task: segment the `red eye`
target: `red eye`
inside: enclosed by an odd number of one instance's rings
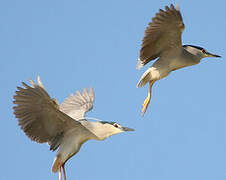
[[[118,123],[117,125],[115,122],[114,127],[118,128]]]
[[[202,49],[202,53],[206,54],[204,53],[206,53],[206,50],[204,49]]]

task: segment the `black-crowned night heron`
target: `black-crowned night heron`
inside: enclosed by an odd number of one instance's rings
[[[194,65],[199,63],[202,58],[209,57],[220,57],[220,56],[207,52],[204,48],[196,46],[190,45],[186,45],[182,46],[181,36],[185,26],[183,22],[181,14],[178,6],[174,7],[171,3],[170,7],[166,6],[164,10],[160,9],[160,10],[152,20],[147,28],[143,39],[137,66],[137,69],[139,69],[149,62],[158,58],[146,72],[144,72],[137,85],[138,88],[142,87],[149,82],[149,90],[148,95],[143,104],[142,111],[143,116],[149,104],[151,97],[151,90],[153,85],[156,81],[168,76],[170,72],[185,67]]]
[[[51,98],[45,90],[40,78],[38,76],[38,84],[35,84],[34,81],[30,80],[32,87],[31,87],[24,83],[22,83],[25,88],[17,87],[18,89],[14,98],[14,103],[17,105],[13,107],[15,116],[18,118],[21,128],[31,140],[41,143],[48,143],[52,152],[58,148],[59,148],[58,152],[53,164],[52,169],[53,173],[59,171],[59,179],[62,180],[61,167],[62,167],[65,180],[66,180],[66,175],[64,166],[67,160],[69,159],[79,151],[82,144],[88,140],[92,139],[99,140],[103,140],[107,137],[127,131],[134,131],[133,129],[122,126],[115,122],[97,121],[96,122],[88,121],[84,118],[85,113],[93,108],[94,98],[94,92],[92,87],[89,92],[85,88],[82,94],[78,90],[76,95],[71,94],[69,98],[68,98],[59,106],[56,100]]]

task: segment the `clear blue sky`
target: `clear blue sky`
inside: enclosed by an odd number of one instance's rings
[[[210,1],[184,0],[172,1],[130,0],[99,1],[85,0],[70,0],[66,1],[54,0],[41,0],[37,1],[23,0],[0,1],[0,42],[1,126],[0,136],[1,141],[0,152],[1,156],[0,171],[0,180],[7,180],[17,179],[24,180],[30,179],[38,180],[43,179],[54,180],[58,179],[58,174],[51,174],[51,166],[55,155],[46,144],[40,144],[30,141],[20,129],[12,111],[12,98],[17,86],[21,85],[21,81],[28,82],[29,78],[36,79],[39,74],[50,95],[61,102],[73,92],[90,86],[94,87],[96,98],[94,109],[86,115],[110,121],[116,121],[122,124],[136,129],[136,131],[113,136],[102,142],[96,141],[90,141],[84,144],[79,153],[68,161],[66,165],[68,180],[106,179],[110,180],[121,179],[140,180],[144,179],[157,180],[225,180],[226,176],[226,83],[226,58],[225,48],[226,32],[225,9],[226,3],[222,1]],[[214,58],[204,59],[199,65],[176,71],[154,85],[151,103],[143,119],[141,115],[141,106],[147,94],[148,87],[137,89],[136,84],[139,78],[149,65],[139,71],[135,70],[144,31],[151,19],[157,11],[170,3],[179,3],[186,28],[183,34],[183,43],[204,46],[208,51],[221,55],[221,59]]]

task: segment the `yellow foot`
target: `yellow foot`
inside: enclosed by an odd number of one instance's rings
[[[143,117],[145,113],[150,101],[150,96],[148,96],[145,100],[142,106],[142,115]]]

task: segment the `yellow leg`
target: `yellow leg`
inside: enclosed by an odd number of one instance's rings
[[[58,168],[59,168],[59,180],[63,180],[62,179],[61,166],[60,164]]]
[[[64,168],[65,162],[62,166],[64,176],[64,180],[66,180],[66,175],[65,166]]]
[[[153,85],[155,81],[150,81],[149,84],[149,90],[148,95],[144,102],[142,106],[142,115],[143,117],[145,113],[150,102],[151,97],[152,85]]]

